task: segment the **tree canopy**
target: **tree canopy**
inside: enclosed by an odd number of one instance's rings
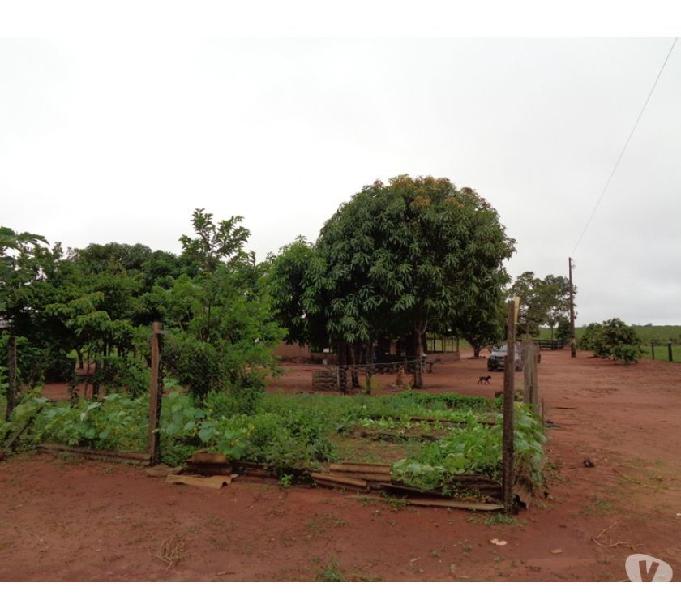
[[[379,181],[362,189],[325,223],[315,244],[304,248],[298,243],[288,247],[272,262],[276,274],[275,301],[315,323],[314,331],[322,329],[330,344],[345,343],[370,345],[381,337],[413,336],[415,356],[423,354],[422,340],[426,329],[455,328],[463,334],[465,329],[480,329],[472,312],[479,306],[483,317],[495,312],[501,297],[500,289],[506,277],[503,263],[514,251],[514,240],[508,238],[495,210],[471,188],[457,188],[448,179],[431,177],[413,178],[402,175],[389,180],[388,186]],[[288,331],[300,343],[309,338],[310,329],[297,327]],[[294,264],[296,268],[295,286],[281,284],[287,279],[282,274]]]
[[[543,279],[528,271],[523,273],[516,278],[510,289],[510,295],[520,297],[519,330],[528,335],[537,335],[540,326],[547,325],[551,332],[551,339],[553,339],[555,327],[569,318],[570,287],[568,278],[564,276],[548,275]],[[573,291],[576,295],[576,288],[573,284]]]
[[[51,247],[42,236],[0,228],[0,316],[10,321],[20,344],[20,374],[23,382],[31,384],[49,378],[69,379],[73,371],[72,353],[83,367],[84,362],[97,362],[97,377],[109,385],[132,373],[137,392],[144,388],[140,383],[147,356],[149,326],[153,320],[162,320],[167,333],[166,362],[177,379],[202,399],[211,390],[231,385],[237,388],[261,385],[263,375],[274,368],[271,348],[281,339],[283,332],[271,316],[270,302],[264,280],[265,265],[256,265],[245,247],[249,234],[238,216],[215,222],[212,214],[197,208],[192,216],[193,234],[181,236],[182,253],[177,255],[138,244],[95,244],[64,252],[58,242]]]

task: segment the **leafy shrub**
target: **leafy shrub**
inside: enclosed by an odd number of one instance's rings
[[[641,342],[634,328],[625,324],[622,320],[616,318],[607,320],[599,324],[595,323],[589,324],[584,330],[579,343],[581,348],[591,350],[596,357],[611,358],[622,361],[626,364],[636,362],[640,356],[640,347]]]
[[[147,431],[147,406],[146,399],[134,399],[118,394],[109,394],[100,401],[93,402],[83,401],[76,406],[62,405],[49,405],[37,416],[33,428],[34,434],[33,439],[34,443],[53,442],[76,446],[84,446],[98,449],[139,450],[145,447]]]
[[[200,434],[202,440],[217,450],[236,460],[247,460],[262,463],[273,469],[278,473],[284,473],[288,470],[312,465],[320,461],[329,460],[334,454],[334,448],[328,438],[328,430],[321,418],[307,413],[292,411],[285,415],[262,413],[251,415],[237,415],[230,418],[224,417],[216,421],[206,421],[203,425]]]
[[[133,397],[142,396],[149,388],[149,370],[145,360],[130,354],[125,356],[110,356],[102,359],[95,376],[96,381],[106,386],[108,390],[126,392]]]
[[[625,364],[629,364],[637,362],[641,355],[641,350],[639,346],[631,345],[618,344],[611,349],[611,354],[614,359],[624,362]]]
[[[192,336],[183,334],[175,334],[166,336],[164,347],[164,359],[171,370],[178,379],[180,384],[188,387],[191,393],[203,401],[211,391],[223,388],[226,381],[223,365],[223,361],[217,348],[207,342],[202,341]]]

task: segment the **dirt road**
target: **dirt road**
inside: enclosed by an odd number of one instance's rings
[[[657,361],[626,367],[582,355],[571,362],[568,351],[544,352],[540,373],[540,385],[551,427],[548,431],[550,497],[537,502],[510,524],[486,524],[486,517],[466,512],[404,507],[327,490],[300,488],[285,489],[259,482],[241,480],[221,491],[171,486],[133,467],[23,455],[0,463],[0,580],[307,580],[312,579],[387,580],[625,580],[624,558],[637,551],[668,561],[681,577],[681,365]],[[501,387],[502,373],[494,374],[491,386],[477,384],[478,376],[485,373],[483,360],[464,359],[459,362],[435,365],[435,373],[426,377],[427,389],[491,395]],[[294,367],[272,389],[305,389],[311,379],[306,367]],[[377,385],[387,391],[392,378],[384,376]],[[595,463],[593,469],[582,466],[586,456]],[[499,547],[489,541],[494,538],[508,543]]]

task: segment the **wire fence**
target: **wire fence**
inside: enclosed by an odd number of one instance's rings
[[[670,362],[681,362],[681,344],[675,344],[671,342],[659,344],[661,343],[652,342],[649,344],[645,344],[640,346],[643,357],[649,358],[653,360],[660,360]]]

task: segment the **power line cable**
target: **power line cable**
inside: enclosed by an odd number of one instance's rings
[[[577,248],[581,242],[593,219],[606,193],[630,142],[647,107],[670,56],[678,40],[678,37],[673,40],[662,65],[659,70],[651,88],[627,138],[608,177],[585,225],[573,249],[572,253],[573,257]]]

